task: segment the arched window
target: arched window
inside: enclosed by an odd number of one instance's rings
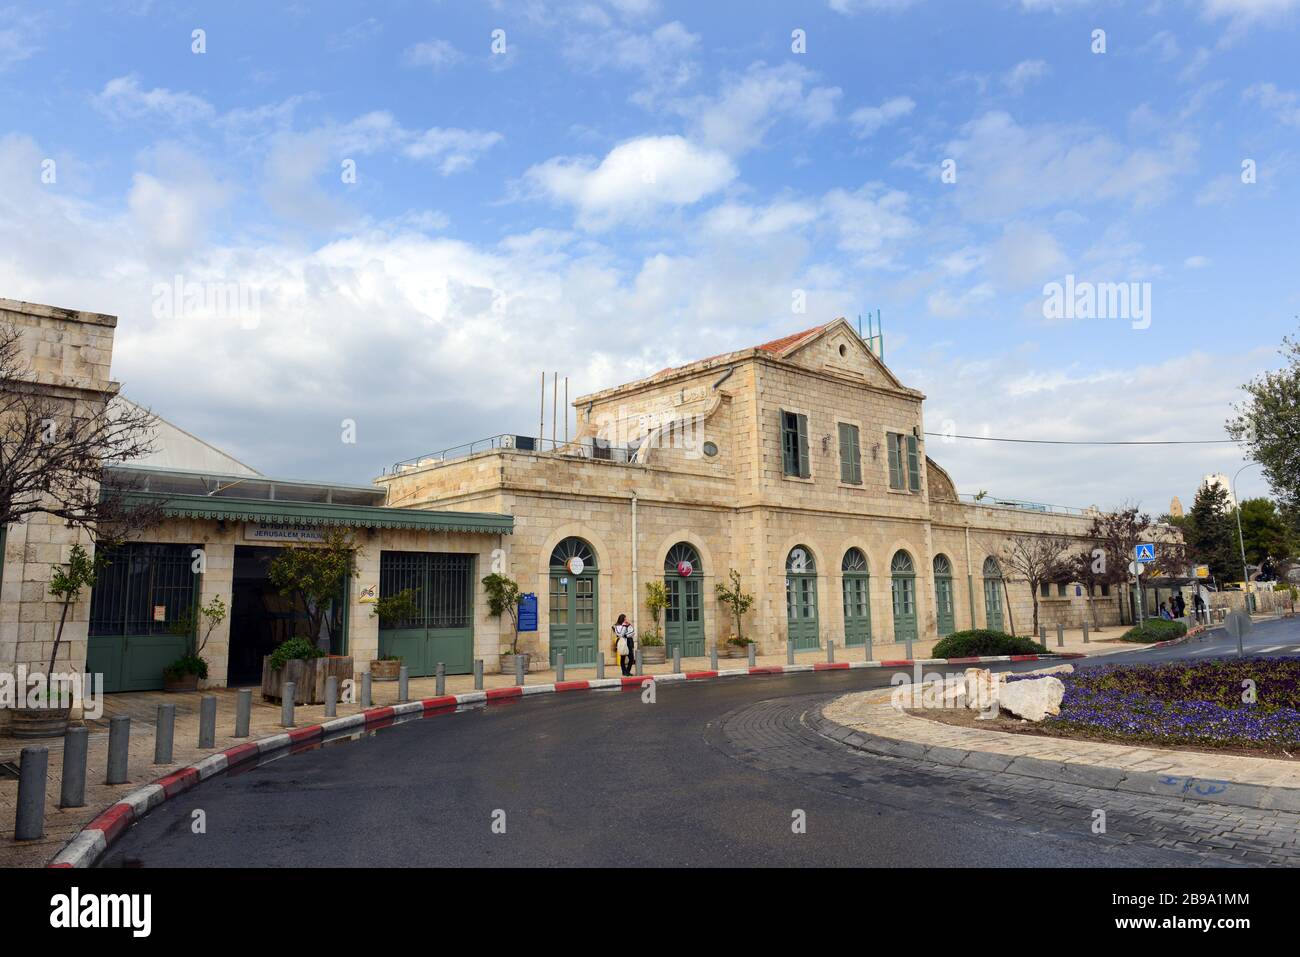
[[[846,551],[842,561],[842,571],[849,573],[868,573],[868,567],[867,560],[863,552],[859,548],[850,548]]]
[[[904,550],[899,550],[893,557],[891,561],[891,573],[898,575],[910,575],[915,573],[914,564],[912,558],[909,553]]]
[[[894,619],[895,642],[903,642],[917,639],[917,617],[915,583],[915,566],[912,558],[906,550],[898,550],[891,560],[891,591]]]
[[[788,640],[797,649],[810,649],[819,647],[817,587],[816,564],[811,550],[802,545],[798,545],[789,552],[786,563],[787,618]]]
[[[955,629],[955,616],[953,596],[952,565],[946,555],[938,554],[933,561],[933,566],[935,579],[936,619],[937,631],[940,636],[951,634]]]
[[[982,570],[984,579],[1002,578],[999,565],[995,558],[991,557],[985,559]]]
[[[815,559],[810,549],[802,545],[798,545],[789,552],[786,564],[786,571],[790,574],[816,574]]]
[[[572,571],[570,564],[573,559],[579,559],[583,570],[594,570],[597,566],[594,550],[585,540],[575,537],[568,537],[557,544],[551,555],[550,564],[552,568],[558,568]]]
[[[842,593],[845,628],[844,642],[846,646],[863,646],[870,639],[871,629],[868,564],[865,554],[855,547],[847,549],[842,560]]]
[[[1000,567],[996,559],[991,556],[984,561],[982,568],[986,615],[986,625],[988,629],[1001,631],[1003,627],[1003,598],[1002,591],[1003,585]]]
[[[943,553],[935,556],[933,563],[934,573],[937,576],[951,577],[952,571],[952,566],[950,561]]]
[[[694,574],[698,574],[703,572],[702,563],[697,551],[690,543],[679,542],[669,550],[665,559],[664,567],[665,573],[678,574],[679,566],[684,562],[689,563]]]

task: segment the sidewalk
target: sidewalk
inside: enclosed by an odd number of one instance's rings
[[[13,838],[17,797],[17,780],[0,778],[0,867],[39,866],[48,862],[79,829],[95,817],[100,811],[133,790],[214,753],[282,730],[280,704],[262,701],[259,690],[254,689],[249,738],[233,738],[237,689],[218,688],[188,693],[140,692],[105,695],[103,716],[85,724],[89,731],[86,806],[74,809],[58,809],[61,782],[63,738],[27,739],[0,736],[0,762],[18,762],[22,747],[49,748],[45,838],[16,844]],[[117,714],[131,716],[130,759],[126,784],[105,785],[109,719]],[[159,704],[176,705],[173,762],[167,765],[153,765],[155,717]],[[1082,643],[1082,633],[1066,633],[1066,644],[1059,649],[1049,634],[1048,653],[1103,654],[1140,647],[1125,643]],[[197,749],[200,699],[208,693],[217,697],[217,732],[214,749]],[[398,682],[372,682],[373,705],[380,706],[398,703]],[[324,720],[324,705],[297,706],[294,725],[302,727]],[[411,701],[435,696],[435,678],[412,678],[408,684]],[[906,653],[903,644],[874,644],[873,659],[889,661],[903,659]],[[446,677],[447,694],[474,691],[472,675]],[[511,687],[515,685],[513,674],[485,674],[484,689]],[[835,647],[836,662],[862,662],[865,658],[865,649]],[[550,685],[557,679],[554,670],[529,672],[526,685]],[[786,665],[786,654],[757,656],[755,664],[759,669]],[[683,673],[708,671],[709,658],[682,659]],[[826,651],[798,653],[796,664],[809,665],[826,661]],[[594,668],[567,668],[566,680],[594,679]],[[719,658],[719,670],[747,668],[747,658]],[[643,668],[646,675],[673,673],[672,658],[664,663]],[[360,704],[338,704],[337,715],[343,717],[361,712]],[[618,677],[619,668],[606,666],[606,677]],[[1102,634],[1114,638],[1123,632],[1117,627]],[[918,644],[916,651],[919,659],[930,643]]]

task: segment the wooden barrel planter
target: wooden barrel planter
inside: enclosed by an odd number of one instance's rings
[[[62,708],[20,708],[10,709],[10,722],[7,733],[13,737],[26,738],[37,738],[60,737],[66,732],[69,724],[71,707]]]
[[[282,690],[285,682],[295,682],[294,700],[296,704],[323,704],[325,700],[325,680],[332,675],[337,678],[340,694],[343,688],[343,682],[353,678],[353,659],[349,656],[330,656],[313,659],[294,659],[286,662],[281,670],[276,671],[271,668],[270,656],[264,656],[263,663],[262,695],[265,700],[279,702],[283,698]]]
[[[399,659],[378,659],[370,661],[370,673],[373,681],[397,681],[400,676],[400,669],[403,662]]]

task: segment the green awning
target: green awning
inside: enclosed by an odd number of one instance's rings
[[[269,523],[273,524],[405,529],[490,534],[512,534],[513,516],[496,513],[480,513],[266,500],[200,495],[129,492],[124,495],[127,503],[151,504],[160,503],[166,517]]]

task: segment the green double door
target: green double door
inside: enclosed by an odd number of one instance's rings
[[[595,667],[598,647],[597,625],[598,615],[597,575],[593,570],[577,575],[552,569],[550,580],[550,605],[549,618],[550,664],[555,667],[558,652],[563,651],[566,667]]]
[[[819,626],[817,596],[817,578],[815,574],[805,574],[787,573],[787,620],[789,641],[796,650],[815,649],[819,647]]]
[[[952,578],[944,576],[937,576],[935,580],[936,594],[937,629],[939,637],[951,634],[955,629],[955,622]]]
[[[843,599],[846,646],[865,646],[871,633],[871,626],[869,596],[869,577],[864,574],[856,574],[845,572],[843,579]]]
[[[679,649],[682,657],[703,657],[705,653],[705,641],[702,614],[702,581],[698,575],[683,577],[675,573],[664,576],[669,605],[665,609],[665,637],[666,655],[672,656],[675,649]]]
[[[986,627],[991,630],[999,631],[1003,630],[1001,579],[986,579],[984,581],[984,595],[986,610]]]
[[[915,594],[915,577],[911,575],[901,575],[895,574],[892,578],[892,597],[895,641],[900,643],[917,639],[917,616]]]

